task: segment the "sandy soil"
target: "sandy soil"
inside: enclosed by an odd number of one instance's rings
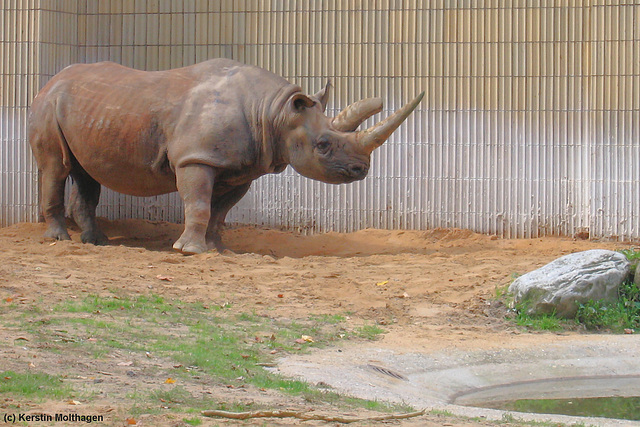
[[[225,232],[224,240],[236,254],[224,255],[210,253],[187,257],[172,251],[171,246],[182,230],[181,225],[137,220],[102,221],[103,228],[110,239],[110,246],[97,247],[80,243],[78,229],[71,228],[72,242],[47,242],[42,236],[45,228],[43,224],[18,224],[0,230],[0,299],[10,298],[25,304],[60,301],[89,294],[112,295],[113,288],[132,296],[152,293],[189,302],[196,301],[212,304],[231,303],[243,310],[265,313],[272,317],[304,318],[310,314],[349,314],[350,323],[379,323],[388,331],[377,346],[426,352],[450,348],[467,349],[530,345],[564,339],[573,334],[525,333],[504,320],[505,309],[494,301],[495,289],[507,285],[514,276],[537,268],[564,254],[593,248],[626,249],[630,244],[553,238],[505,240],[456,229],[439,229],[428,231],[401,231],[367,230],[347,234],[333,233],[305,236],[283,231],[246,227],[231,228]],[[118,401],[105,401],[100,410],[118,412]],[[432,417],[414,425],[442,425],[442,420]],[[164,425],[166,420],[155,419],[144,425]],[[291,398],[281,398],[295,406]],[[0,343],[10,339],[4,335]]]

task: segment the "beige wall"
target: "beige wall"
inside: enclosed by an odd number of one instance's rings
[[[24,8],[4,19],[5,24],[31,22],[26,63],[31,76],[42,76],[38,84],[69,63],[111,60],[142,69],[166,69],[222,56],[265,67],[315,93],[329,77],[335,86],[328,113],[334,114],[346,104],[366,96],[383,96],[387,102],[382,117],[424,89],[427,97],[407,123],[375,155],[370,176],[361,183],[336,187],[308,181],[291,171],[261,179],[232,215],[232,220],[321,231],[358,229],[363,227],[406,228],[460,227],[510,237],[574,233],[589,230],[594,237],[640,238],[640,6],[631,1],[523,0],[448,1],[280,0],[210,1],[68,0],[3,1]],[[111,217],[128,216],[180,220],[182,212],[177,196],[139,200],[106,192],[100,214]],[[28,164],[18,170],[5,159],[0,166],[4,194],[6,176],[18,173],[32,183],[34,175]],[[13,41],[3,39],[2,61],[14,60]],[[4,154],[19,142],[6,132],[7,124],[2,124]],[[21,106],[23,112],[33,92],[33,80],[28,79]],[[22,70],[9,72],[8,92]],[[5,196],[0,212],[15,210]],[[33,209],[32,194],[28,192],[27,210]]]

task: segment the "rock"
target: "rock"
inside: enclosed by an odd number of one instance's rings
[[[624,255],[618,252],[605,250],[591,250],[563,256],[538,269],[524,275],[515,280],[509,287],[509,291],[514,297],[514,303],[523,303],[527,308],[527,314],[549,314],[555,311],[559,317],[570,318],[575,317],[578,305],[589,300],[597,300],[616,301],[619,285],[628,278],[630,271],[630,263]]]

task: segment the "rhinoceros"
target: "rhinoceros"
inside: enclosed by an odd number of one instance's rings
[[[28,138],[38,166],[41,212],[47,224],[46,237],[62,240],[70,239],[65,222],[64,191],[67,176],[72,175],[69,211],[82,231],[81,240],[86,243],[104,244],[109,241],[96,222],[96,210],[102,185],[120,193],[137,196],[151,196],[178,191],[184,203],[184,231],[172,248],[185,254],[197,254],[213,249],[224,250],[220,231],[227,213],[247,192],[253,180],[265,174],[282,172],[288,164],[305,177],[333,184],[347,183],[362,179],[368,174],[371,152],[381,145],[418,105],[424,92],[382,121],[365,130],[355,131],[363,121],[382,110],[382,99],[368,98],[354,103],[331,119],[324,114],[329,94],[330,82],[312,97],[303,93],[300,87],[267,70],[226,59],[213,59],[187,67],[163,71],[140,71],[109,62],[71,65],[56,75],[46,84],[33,101],[28,122]]]

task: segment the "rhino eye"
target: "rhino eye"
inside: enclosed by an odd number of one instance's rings
[[[317,141],[316,145],[316,149],[319,151],[324,153],[328,151],[330,147],[330,142],[324,139],[321,139]]]

